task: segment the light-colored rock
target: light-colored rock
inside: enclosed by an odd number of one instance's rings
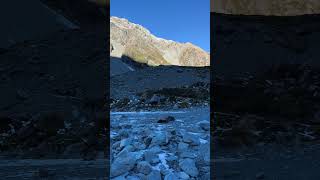
[[[202,161],[203,161],[208,164],[210,164],[210,143],[204,143],[206,144],[202,144],[199,149],[198,154],[198,158]]]
[[[164,178],[164,180],[179,180],[179,179],[174,173],[171,173],[167,174]]]
[[[193,152],[187,151],[185,151],[180,154],[180,158],[192,158],[192,159],[196,158],[196,154]]]
[[[165,176],[166,175],[170,173],[170,170],[166,168],[162,163],[159,167],[160,171],[161,174]]]
[[[111,167],[110,171],[111,177],[115,177],[123,174],[129,171],[134,168],[137,159],[135,154],[131,153],[127,153],[127,155],[124,155],[116,158],[111,165]]]
[[[159,133],[155,134],[155,135],[152,139],[150,146],[151,147],[159,145],[164,145],[168,144],[169,140],[167,134],[163,132]]]
[[[147,150],[146,152],[145,150],[144,157],[145,161],[150,162],[148,163],[152,163],[156,161],[156,160],[160,160],[159,159],[156,152],[152,150]]]
[[[200,140],[198,136],[197,135],[186,132],[186,133],[183,134],[183,142],[189,143],[191,145],[200,145]]]
[[[189,144],[181,142],[178,144],[178,150],[182,152],[183,151],[184,151],[188,150],[189,146]]]
[[[192,159],[186,158],[188,159],[184,159],[180,160],[179,165],[182,170],[189,175],[193,177],[197,177],[199,173],[199,172],[195,164],[195,161]]]
[[[265,15],[286,16],[293,16],[307,14],[320,14],[320,1],[316,0],[214,0],[214,3],[211,3],[211,11],[214,12],[228,14],[232,14],[255,15]]]
[[[116,177],[110,180],[126,180],[126,178],[122,176],[117,176],[119,177]]]
[[[132,143],[132,139],[130,138],[125,138],[127,139],[122,139],[120,143],[120,147],[124,147],[130,145]]]
[[[161,175],[159,171],[158,170],[154,170],[147,176],[147,180],[161,180]]]
[[[157,37],[152,34],[146,29],[140,25],[132,23],[125,19],[116,17],[110,17],[110,48],[111,56],[120,58],[124,56],[129,57],[135,61],[140,63],[144,63],[152,66],[165,65],[192,66],[210,66],[210,57],[209,53],[194,45],[190,43],[180,43],[169,40],[162,39]]]
[[[181,179],[190,179],[189,175],[184,172],[178,172],[176,173],[177,177],[179,177]]]
[[[196,124],[202,129],[206,131],[209,131],[210,129],[210,122],[205,120],[203,121],[201,121]]]
[[[138,172],[142,173],[146,175],[148,175],[152,170],[152,168],[150,164],[146,161],[142,161],[137,163],[137,168]]]
[[[137,176],[128,176],[127,175],[126,180],[142,180]]]

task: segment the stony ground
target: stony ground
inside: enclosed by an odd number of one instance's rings
[[[249,75],[227,80],[217,77],[214,84],[215,94],[215,102],[213,102],[215,108],[212,141],[214,145],[214,175],[216,179],[310,179],[315,180],[319,178],[318,168],[320,136],[319,131],[319,98],[318,94],[319,86],[319,69],[310,66],[296,64],[298,65],[282,65],[269,69],[257,76]]]
[[[183,109],[172,111],[156,111],[134,112],[111,112],[111,172],[111,177],[115,179],[201,179],[205,180],[210,178],[210,137],[209,106],[206,107]]]

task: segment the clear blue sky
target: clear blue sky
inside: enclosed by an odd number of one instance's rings
[[[111,16],[115,16],[125,18],[132,22],[142,25],[158,37],[172,40],[180,42],[190,42],[202,48],[209,53],[210,49],[210,0],[111,0],[110,2]]]

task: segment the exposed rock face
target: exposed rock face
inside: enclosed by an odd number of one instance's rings
[[[320,1],[316,0],[215,0],[211,5],[211,11],[214,12],[228,14],[256,15],[264,15],[285,16],[293,16],[307,14],[320,14]]]
[[[154,36],[148,30],[141,26],[136,24],[132,23],[125,19],[116,17],[110,17],[110,48],[111,56],[115,57],[119,57],[126,56],[140,63],[145,63],[152,66],[165,65],[192,66],[210,66],[210,58],[209,54],[200,48],[190,43],[180,43],[169,40],[162,39]]]

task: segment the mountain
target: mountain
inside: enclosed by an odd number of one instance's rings
[[[212,12],[228,14],[256,15],[264,15],[285,16],[292,16],[308,14],[320,14],[320,1],[316,0],[214,0],[214,3],[211,3],[211,10]]]
[[[110,17],[110,48],[111,56],[120,58],[123,57],[128,57],[139,63],[143,63],[147,64],[151,66],[166,65],[189,66],[195,66],[199,67],[204,66],[210,66],[210,55],[206,52],[200,48],[190,43],[181,43],[175,42],[171,40],[167,40],[157,37],[152,34],[145,28],[140,25],[132,23],[125,19],[116,17]]]

